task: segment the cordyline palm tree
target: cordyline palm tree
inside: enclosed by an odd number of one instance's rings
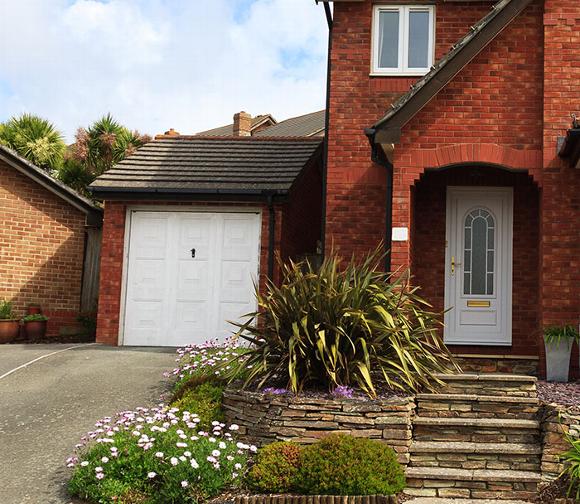
[[[150,140],[149,135],[142,135],[136,131],[131,131],[114,120],[112,115],[108,114],[92,124],[88,129],[81,128],[77,131],[75,143],[72,150],[72,158],[83,164],[88,173],[95,177],[110,169],[113,165],[121,161]]]
[[[7,122],[0,125],[0,144],[6,145],[37,166],[48,171],[56,170],[62,165],[66,148],[62,134],[48,121],[38,116],[26,114],[12,118]]]
[[[111,168],[115,164],[121,161],[151,139],[148,135],[142,135],[136,131],[131,131],[114,120],[111,115],[107,114],[87,128],[78,128],[74,144],[70,146],[58,175],[59,179],[80,192],[89,196],[87,187],[95,178]]]

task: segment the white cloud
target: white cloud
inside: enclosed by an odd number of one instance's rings
[[[191,133],[230,122],[233,113],[242,109],[254,114],[269,112],[280,118],[317,110],[324,107],[327,32],[323,11],[310,0],[256,0],[236,22],[236,8],[240,8],[241,0],[111,0],[107,2],[92,0],[0,0],[0,121],[25,111],[48,117],[71,139],[77,126],[85,126],[108,111],[127,126],[154,134],[173,127],[184,133]]]

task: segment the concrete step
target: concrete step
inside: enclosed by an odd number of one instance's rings
[[[503,470],[526,471],[540,471],[541,467],[540,453],[541,449],[539,444],[496,443],[444,442],[413,442],[410,448],[410,465],[414,467],[434,467],[449,468]]]
[[[513,418],[509,419],[497,418],[450,418],[426,417],[420,416],[414,419],[413,441],[456,442],[489,443],[512,443],[529,444],[540,443],[539,421],[534,420]]]
[[[542,453],[542,449],[540,445],[534,444],[512,443],[504,443],[500,444],[492,443],[454,442],[413,442],[410,448],[411,453],[455,453],[478,454],[503,454],[526,455],[538,455]]]
[[[537,378],[531,376],[506,374],[464,373],[466,374],[441,374],[435,375],[446,384],[443,386],[439,387],[439,392],[446,394],[466,394],[519,397],[537,397],[536,384]]]
[[[539,410],[539,401],[536,397],[493,396],[491,395],[434,393],[436,394],[417,394],[417,410],[419,415],[427,417],[500,418],[506,418],[535,419]]]
[[[406,471],[408,487],[403,492],[410,496],[480,499],[531,500],[536,496],[538,483],[541,479],[540,472],[531,471],[464,469],[432,467],[408,467]]]

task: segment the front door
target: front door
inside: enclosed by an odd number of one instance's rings
[[[487,187],[448,187],[447,206],[445,307],[446,307],[444,338],[446,344],[469,345],[511,345],[512,291],[512,240],[513,190],[509,188]]]

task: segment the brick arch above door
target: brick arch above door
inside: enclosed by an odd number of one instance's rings
[[[490,165],[510,170],[521,171],[527,171],[536,183],[541,186],[541,169],[543,161],[542,150],[517,149],[504,145],[480,143],[463,143],[461,144],[447,145],[431,149],[419,149],[411,151],[408,155],[409,164],[406,170],[406,181],[411,185],[417,182],[425,171],[431,169],[448,167],[458,165],[471,165],[475,164]],[[395,170],[398,164],[395,160]]]

